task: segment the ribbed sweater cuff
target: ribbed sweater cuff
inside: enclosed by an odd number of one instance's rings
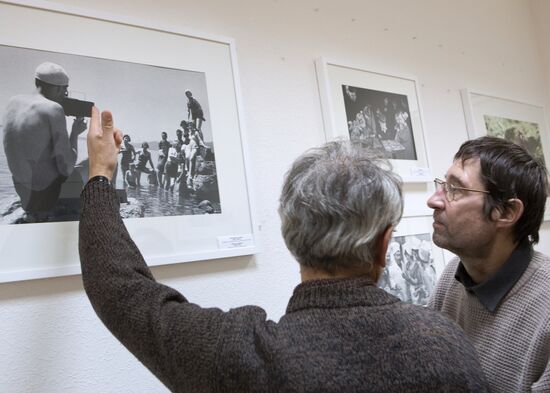
[[[120,204],[114,187],[104,182],[99,182],[88,182],[85,186],[81,193],[81,204],[83,212],[88,209],[93,209],[97,208],[100,210],[107,211],[107,210],[119,212],[120,210]]]

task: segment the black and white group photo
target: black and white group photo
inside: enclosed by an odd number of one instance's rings
[[[94,103],[101,109],[111,109],[116,115],[115,122],[124,135],[117,166],[112,181],[120,200],[122,218],[131,218],[221,213],[216,164],[205,73],[199,72],[39,50],[0,45],[0,86],[0,128],[3,140],[0,150],[0,224],[56,222],[78,220],[80,208],[79,195],[88,178],[88,162],[86,138],[91,108]]]
[[[417,158],[410,111],[407,96],[405,95],[374,90],[347,85],[342,85],[342,89],[348,129],[350,140],[364,140],[370,146],[381,153],[388,159],[405,160],[416,160]]]
[[[389,244],[386,256],[386,265],[379,282],[379,287],[401,299],[402,301],[418,305],[426,305],[427,301],[435,286],[437,276],[437,272],[434,263],[433,250],[430,233],[418,234],[393,237]]]

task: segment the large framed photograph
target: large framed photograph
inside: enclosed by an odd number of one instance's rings
[[[251,254],[256,251],[251,203],[248,193],[242,107],[239,90],[235,47],[232,39],[187,33],[176,28],[148,25],[142,22],[95,14],[91,11],[70,9],[38,1],[1,2],[0,7],[0,128],[3,140],[0,151],[0,250],[3,256],[0,266],[0,282],[79,273],[77,242],[79,211],[79,195],[88,178],[86,138],[91,105],[111,110],[124,137],[113,182],[121,203],[121,214],[129,231],[150,265],[173,263]]]
[[[432,224],[433,220],[431,216],[404,218],[396,228],[389,245],[386,257],[386,266],[378,283],[379,287],[400,298],[402,301],[418,305],[426,305],[429,297],[433,291],[436,283],[444,269],[445,263],[443,252],[432,241]]]
[[[506,98],[502,98],[491,95],[474,92],[464,88],[461,93],[465,114],[468,134],[471,139],[486,135],[502,138],[520,145],[524,147],[538,160],[548,168],[550,147],[545,111],[543,106],[526,103]],[[545,215],[545,220],[550,220],[550,209],[547,204]]]
[[[371,71],[356,67],[340,65],[325,59],[317,59],[316,68],[321,100],[325,133],[328,140],[339,138],[365,141],[373,150],[390,160],[395,172],[399,174],[405,182],[423,182],[432,180],[429,170],[418,91],[418,83],[415,78],[399,76],[386,73]]]

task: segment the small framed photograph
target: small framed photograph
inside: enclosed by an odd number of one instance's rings
[[[389,245],[386,257],[386,266],[378,283],[379,287],[396,296],[405,302],[425,306],[445,266],[445,261],[442,249],[438,248],[432,241],[432,224],[433,220],[431,216],[403,218],[395,230]]]
[[[116,125],[125,135],[113,181],[121,203],[120,213],[130,233],[150,266],[252,254],[257,251],[247,172],[243,113],[240,95],[235,47],[232,39],[187,32],[175,27],[159,26],[115,16],[108,18],[104,15],[45,2],[29,0],[15,3],[0,2],[0,118],[0,130],[4,141],[0,146],[0,251],[3,256],[0,266],[0,282],[47,277],[80,273],[78,246],[79,195],[88,178],[87,127],[92,103],[103,109],[112,109]]]
[[[543,106],[521,102],[511,99],[498,97],[471,91],[464,88],[461,93],[467,125],[468,135],[471,139],[486,135],[502,138],[522,146],[527,150],[540,162],[548,168],[550,157],[550,143],[545,112]],[[545,221],[550,219],[550,209],[547,201],[547,206],[545,214]]]
[[[427,158],[417,80],[413,78],[372,71],[352,66],[340,65],[325,59],[320,59],[315,62],[321,98],[324,126],[327,140],[342,138],[356,140],[364,140],[371,148],[390,160],[395,172],[399,174],[405,182],[424,182],[432,180]]]

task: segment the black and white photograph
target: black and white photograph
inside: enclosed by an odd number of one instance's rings
[[[116,125],[124,135],[117,168],[112,180],[120,200],[122,218],[129,218],[213,214],[221,213],[214,145],[205,73],[26,48],[0,45],[0,86],[0,126],[3,142],[0,148],[0,224],[36,223],[74,221],[79,219],[79,194],[88,178],[86,138],[92,104],[114,112]]]
[[[416,151],[410,112],[407,96],[405,95],[369,89],[348,85],[341,85],[350,140],[363,140],[373,148],[383,154],[386,158],[396,160],[418,160]]]
[[[0,283],[75,274],[80,274],[78,239],[80,193],[88,180],[87,138],[91,106],[112,112],[115,125],[124,135],[112,180],[120,205],[120,213],[129,232],[150,266],[181,263],[249,254],[256,252],[254,219],[251,207],[248,160],[245,151],[245,120],[241,94],[236,50],[232,38],[178,28],[130,22],[122,16],[113,19],[80,10],[33,5],[0,3],[0,136],[0,248],[3,258],[0,268]]]
[[[429,232],[402,236],[395,236],[391,239],[386,256],[386,266],[379,281],[379,287],[399,298],[405,302],[423,306],[427,304],[428,299],[434,288],[438,277],[438,271],[434,256],[434,249]]]
[[[405,183],[430,181],[432,177],[428,160],[423,125],[423,119],[418,89],[419,83],[415,77],[395,73],[391,70],[380,69],[376,70],[357,64],[343,64],[319,57],[315,63],[321,103],[324,129],[327,140],[342,139],[361,140],[377,154],[389,160],[395,173],[399,175]]]

